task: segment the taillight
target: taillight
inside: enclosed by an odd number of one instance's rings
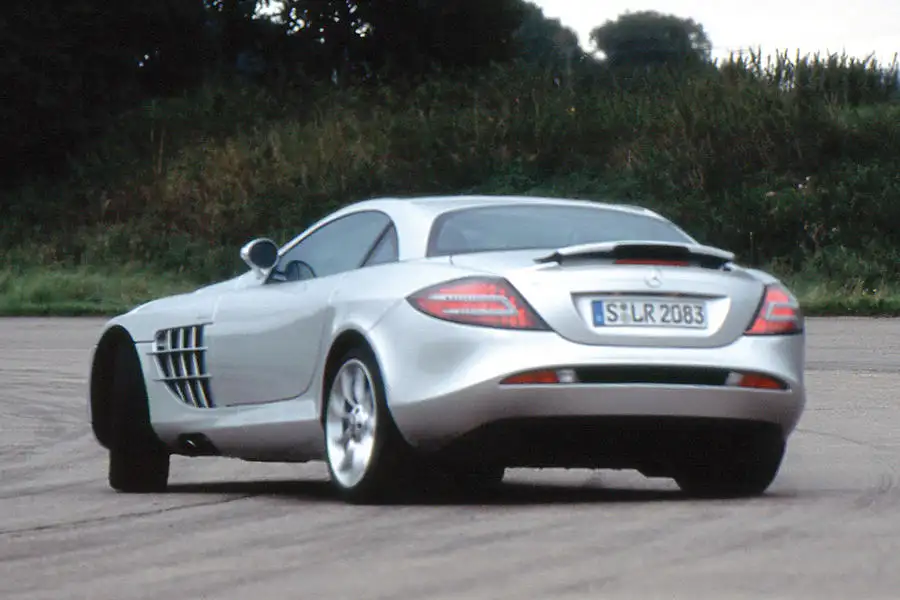
[[[804,317],[797,300],[790,292],[780,285],[773,284],[766,286],[762,302],[752,323],[745,333],[747,335],[769,335],[798,333],[803,331],[804,323]]]
[[[515,289],[512,285],[502,278],[476,278],[472,277],[451,281],[429,287],[413,294],[407,298],[412,305],[422,312],[433,317],[457,323],[490,327],[525,330],[548,330],[547,326]]]
[[[613,264],[626,265],[641,265],[664,266],[672,266],[685,267],[690,265],[689,261],[657,259],[626,259],[624,258],[615,260]]]

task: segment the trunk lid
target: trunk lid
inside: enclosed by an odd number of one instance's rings
[[[763,283],[748,273],[731,265],[734,254],[721,249],[695,244],[676,244],[633,241],[565,247],[554,251],[536,250],[481,253],[452,256],[452,264],[505,277],[522,295],[547,324],[561,336],[578,343],[600,345],[671,347],[714,347],[730,344],[742,335],[753,319],[765,290]]]

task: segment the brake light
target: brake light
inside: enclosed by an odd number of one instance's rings
[[[547,326],[509,282],[501,278],[476,278],[472,277],[451,281],[426,288],[409,296],[408,301],[418,310],[432,317],[457,323],[499,328],[526,330],[548,330]]]
[[[770,335],[799,333],[803,331],[804,323],[804,318],[797,299],[783,286],[776,284],[766,286],[763,299],[752,324],[745,332],[746,335]]]
[[[655,259],[618,259],[613,262],[622,265],[642,265],[665,266],[673,266],[684,267],[689,266],[690,262],[686,261],[673,260]]]

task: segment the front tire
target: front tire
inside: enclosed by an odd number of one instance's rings
[[[151,426],[147,393],[138,357],[133,347],[121,343],[116,350],[112,386],[111,417],[112,432],[109,447],[108,483],[113,489],[125,493],[155,493],[165,491],[168,483],[170,460],[169,452],[157,437]]]
[[[775,479],[782,463],[786,448],[786,442],[779,432],[769,431],[740,439],[724,448],[709,449],[704,457],[696,457],[681,467],[675,477],[676,484],[688,495],[705,498],[725,498],[757,496],[763,494]]]
[[[323,409],[323,422],[326,445],[326,460],[332,484],[344,500],[354,503],[380,502],[393,497],[410,482],[406,480],[414,476],[415,471],[410,449],[401,436],[387,406],[385,389],[379,368],[372,352],[364,348],[353,348],[344,355],[324,388]]]

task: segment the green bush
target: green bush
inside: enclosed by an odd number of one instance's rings
[[[735,250],[742,261],[792,274],[816,274],[850,288],[900,281],[900,111],[896,102],[897,69],[839,57],[790,59],[780,54],[764,64],[758,54],[687,74],[657,72],[631,76],[601,71],[577,73],[561,82],[551,73],[520,65],[505,65],[454,79],[435,78],[422,83],[397,82],[390,87],[321,87],[278,95],[256,88],[209,87],[187,96],[158,102],[123,116],[90,152],[74,161],[71,178],[62,182],[36,182],[5,196],[0,248],[19,265],[123,266],[136,264],[202,281],[230,275],[238,266],[236,247],[257,234],[284,240],[331,208],[370,196],[439,193],[537,193],[645,204],[676,220],[703,241]]]

